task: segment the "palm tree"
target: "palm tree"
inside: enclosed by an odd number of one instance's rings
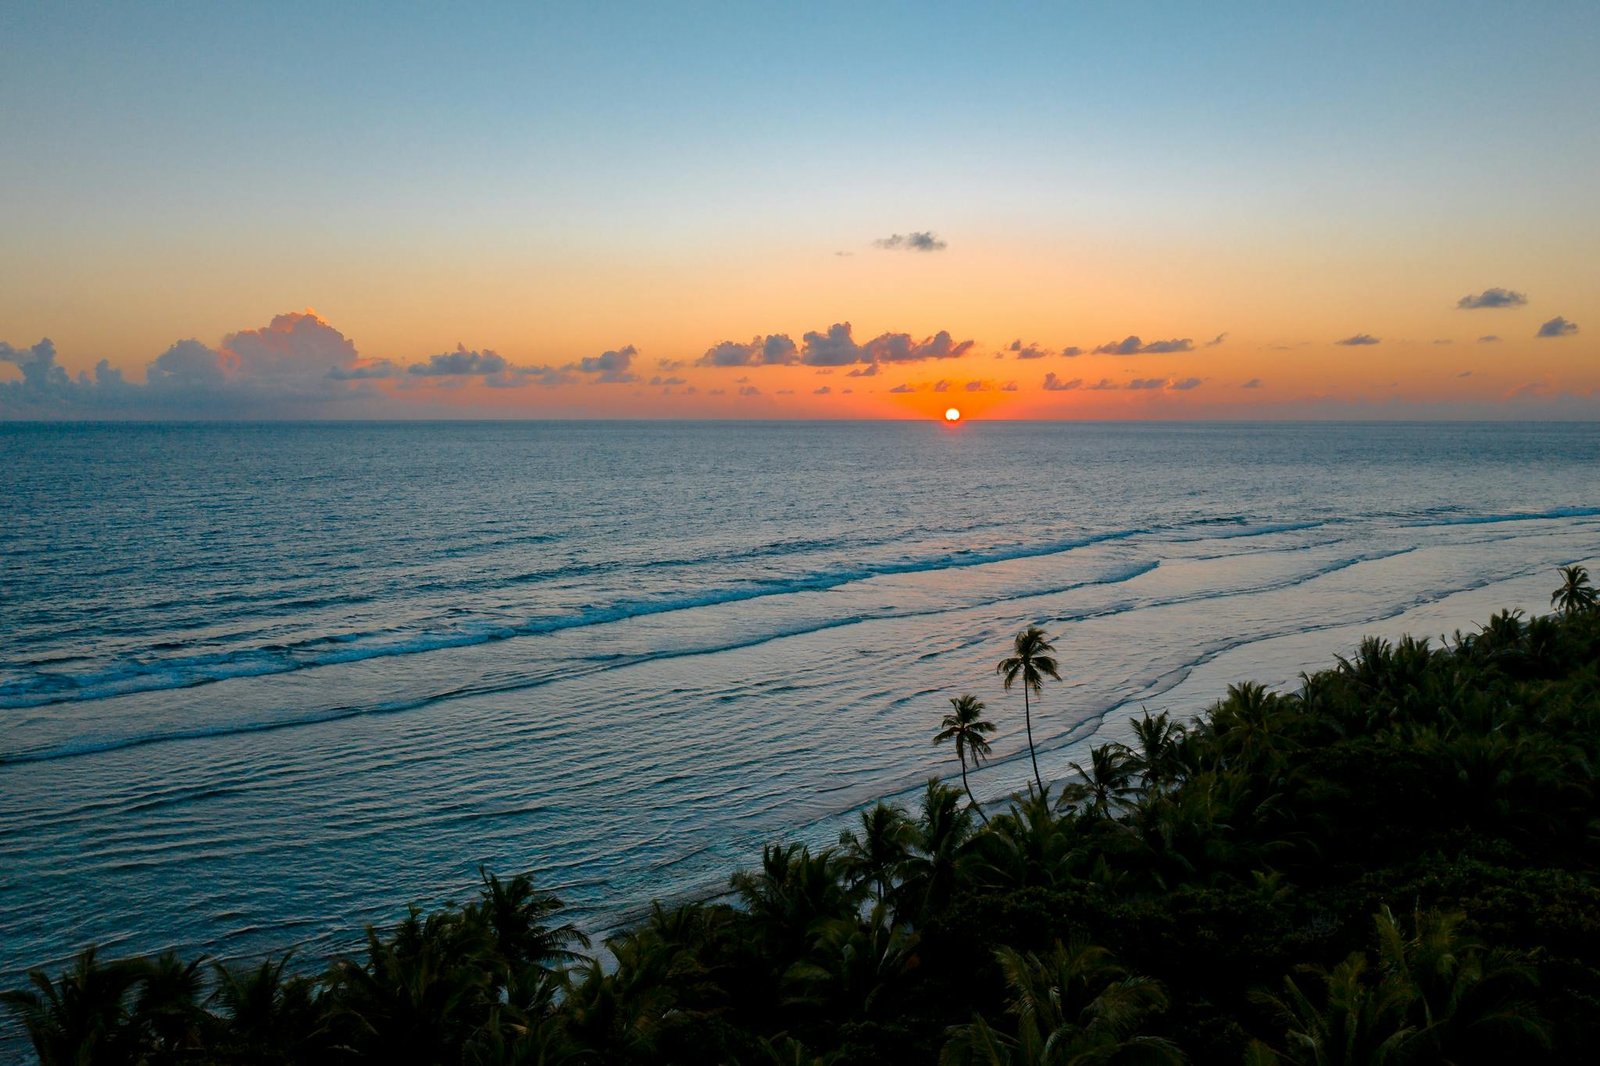
[[[1066,787],[1062,792],[1061,804],[1069,805],[1087,801],[1087,813],[1093,816],[1110,817],[1114,808],[1122,804],[1133,788],[1129,783],[1128,757],[1120,745],[1106,744],[1091,749],[1091,761],[1087,768],[1074,761],[1067,764],[1082,779]]]
[[[573,945],[589,947],[589,939],[570,923],[552,924],[553,917],[565,906],[557,896],[536,889],[531,878],[524,873],[504,882],[481,865],[479,871],[483,886],[478,903],[468,908],[468,912],[485,923],[495,951],[514,972],[530,965],[550,970],[550,965],[580,962],[584,957],[572,949]]]
[[[1141,776],[1144,789],[1149,793],[1160,794],[1182,775],[1183,747],[1187,731],[1185,725],[1171,721],[1169,712],[1165,711],[1152,718],[1145,708],[1141,719],[1130,721],[1137,747],[1128,749],[1128,770]]]
[[[891,893],[893,881],[910,854],[910,846],[916,835],[915,825],[901,807],[880,802],[872,808],[861,813],[860,835],[851,830],[842,831],[839,841],[841,848],[840,861],[843,872],[853,885],[873,884],[878,900],[886,899]]]
[[[128,998],[141,978],[141,966],[134,960],[98,961],[93,946],[79,955],[73,968],[54,981],[42,970],[34,969],[27,974],[34,990],[13,990],[0,993],[0,999],[22,1021],[42,1066],[69,1066],[76,1063],[133,1061],[137,1055],[138,1035],[132,1025]]]
[[[135,999],[134,1020],[147,1047],[147,1061],[153,1063],[183,1061],[201,1044],[202,1022],[210,1019],[201,1006],[204,981],[201,969],[204,960],[196,959],[186,964],[170,949],[154,959],[144,960],[140,966],[139,988]]]
[[[1020,676],[1024,684],[1025,722],[1032,764],[1039,793],[1044,794],[1044,787],[1037,763],[1031,727],[1030,689],[1033,694],[1042,693],[1042,681],[1045,676],[1060,680],[1057,661],[1053,656],[1054,646],[1039,626],[1031,626],[1014,637],[1014,654],[997,663],[996,673],[1002,675],[1004,689],[1008,691]]]
[[[940,724],[942,729],[932,741],[936,745],[953,738],[962,769],[963,786],[973,807],[986,825],[988,820],[972,793],[967,778],[967,755],[971,755],[974,767],[980,766],[982,760],[993,752],[984,735],[995,731],[995,724],[980,717],[986,705],[974,696],[968,694],[957,698],[949,698],[954,711],[944,716]]]
[[[1058,944],[1045,958],[1001,946],[995,953],[1011,995],[1007,1010],[1016,1017],[1015,1036],[996,1029],[978,1015],[971,1024],[950,1027],[940,1059],[942,1066],[1036,1066],[1075,1063],[1141,1062],[1176,1066],[1186,1059],[1172,1042],[1143,1032],[1149,1019],[1165,1010],[1169,1001],[1160,984],[1147,977],[1129,975],[1103,948],[1076,943]]]
[[[1589,575],[1585,567],[1576,564],[1561,567],[1560,572],[1563,579],[1563,585],[1551,594],[1551,602],[1562,614],[1571,615],[1595,609],[1597,602],[1597,591],[1590,583]]]

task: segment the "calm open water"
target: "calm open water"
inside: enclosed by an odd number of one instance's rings
[[[1600,572],[1600,425],[1194,424],[480,423],[470,424],[0,426],[0,985],[15,987],[28,966],[58,967],[87,942],[120,954],[172,947],[230,957],[299,944],[309,960],[352,945],[363,923],[394,921],[407,903],[467,897],[481,862],[505,874],[530,869],[572,904],[579,923],[600,932],[659,897],[709,892],[777,835],[828,843],[852,810],[958,768],[930,739],[951,694],[979,693],[1000,725],[995,762],[974,776],[975,790],[999,796],[1026,783],[1020,694],[1003,695],[993,669],[1015,631],[1036,621],[1056,636],[1066,682],[1048,686],[1034,719],[1043,764],[1058,772],[1091,738],[1113,736],[1140,703],[1193,715],[1235,679],[1285,684],[1371,632],[1440,634],[1507,607],[1544,610],[1558,564],[1581,560]]]

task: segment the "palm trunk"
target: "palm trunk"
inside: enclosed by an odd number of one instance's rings
[[[969,797],[969,801],[974,809],[979,815],[985,825],[989,825],[989,821],[976,800],[970,789],[967,778],[967,769],[965,763],[964,754],[961,754],[961,761],[963,785],[964,789]]]
[[[1045,791],[1041,776],[1038,768],[1031,729],[1031,708],[1029,700],[1029,690],[1025,681],[1024,687],[1025,709],[1025,722],[1030,752],[1030,757],[1041,797],[1045,796]]]

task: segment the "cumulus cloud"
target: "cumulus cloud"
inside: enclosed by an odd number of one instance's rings
[[[916,392],[917,388],[908,383],[904,383],[887,390],[893,394],[907,394]]]
[[[1453,339],[1433,339],[1432,344],[1436,346],[1444,346],[1453,344]]]
[[[1564,317],[1558,316],[1547,321],[1540,326],[1536,334],[1538,338],[1552,338],[1573,335],[1579,331],[1577,324],[1567,321]]]
[[[1162,354],[1194,350],[1192,339],[1186,338],[1157,341],[1145,343],[1138,336],[1130,335],[1120,342],[1108,342],[1095,348],[1094,354],[1128,355],[1149,354]]]
[[[1015,354],[1016,358],[1025,360],[1043,358],[1053,354],[1050,349],[1044,348],[1032,342],[1025,345],[1019,339],[1013,341],[1006,350]]]
[[[1045,376],[1042,386],[1045,391],[1073,391],[1079,389],[1083,384],[1082,378],[1075,378],[1068,380],[1062,380],[1053,372],[1048,372]]]
[[[428,377],[468,376],[503,373],[510,366],[503,357],[492,351],[472,351],[459,344],[455,351],[431,356],[426,363],[414,363],[407,368],[407,372],[412,375]]]
[[[1144,378],[1142,379],[1133,379],[1127,384],[1126,388],[1132,390],[1141,390],[1160,389],[1165,387],[1167,383],[1167,379],[1161,378]]]
[[[1210,341],[1206,342],[1205,347],[1217,346],[1223,344],[1229,334],[1226,332],[1220,333]]]
[[[402,368],[391,360],[385,358],[362,362],[350,368],[336,367],[330,369],[327,376],[332,380],[343,381],[351,381],[395,378],[400,376],[403,372]]]
[[[1485,309],[1518,307],[1525,305],[1528,301],[1526,294],[1499,287],[1491,287],[1478,294],[1469,294],[1459,299],[1457,303],[1458,309]]]
[[[1253,378],[1239,386],[1245,389],[1255,389],[1263,387],[1263,381],[1259,378]]]
[[[1478,338],[1478,343],[1493,343],[1500,342],[1501,338],[1497,335],[1483,335]]]
[[[216,348],[194,339],[179,340],[145,366],[145,383],[131,382],[102,359],[93,371],[72,375],[56,363],[55,347],[48,339],[22,350],[0,341],[0,361],[16,364],[23,375],[21,380],[0,384],[0,411],[46,417],[82,415],[131,416],[232,417],[311,413],[331,401],[361,399],[371,395],[359,378],[393,375],[392,363],[362,364],[352,342],[310,310],[278,315],[265,327],[228,334]]]
[[[744,385],[739,388],[738,393],[741,396],[753,397],[761,395],[759,388],[753,385]]]
[[[789,365],[799,362],[799,349],[787,334],[773,334],[763,337],[759,335],[747,343],[724,341],[707,350],[697,361],[697,365],[718,367],[768,365]]]
[[[835,367],[862,363],[867,364],[916,362],[925,360],[958,358],[968,353],[975,345],[972,340],[956,341],[945,329],[919,342],[907,333],[886,333],[860,344],[854,341],[851,323],[834,323],[826,332],[808,331],[803,336],[803,347],[798,361],[808,366]]]
[[[1468,378],[1473,375],[1473,371],[1469,370],[1464,370],[1456,374],[1456,378]]]
[[[633,360],[637,355],[637,348],[631,344],[618,349],[605,351],[600,356],[582,357],[577,364],[569,364],[561,369],[578,371],[585,374],[598,375],[591,380],[601,383],[624,383],[637,381],[638,377],[629,369]]]
[[[932,390],[936,393],[943,393],[948,391],[952,387],[952,383],[946,379],[941,379],[932,386]]]
[[[1079,356],[1085,353],[1083,348],[1076,346],[1066,346],[1060,352],[1061,356],[1070,358]]]
[[[676,386],[687,384],[686,380],[676,376],[664,377],[660,375],[655,375],[647,382],[652,386],[663,386],[667,387]]]
[[[804,349],[802,361],[805,365],[826,367],[849,365],[863,360],[863,349],[853,341],[851,324],[846,322],[833,324],[825,333],[809,331],[803,335]]]
[[[992,381],[984,380],[973,380],[967,382],[964,387],[967,392],[974,392],[991,391],[996,387]]]
[[[875,246],[881,249],[927,252],[941,251],[948,247],[947,242],[938,238],[930,231],[914,231],[907,234],[896,233],[886,238],[879,239],[873,242]]]
[[[829,395],[832,391],[830,386],[824,385],[813,390],[813,395]]]
[[[1380,344],[1380,339],[1369,334],[1361,333],[1349,337],[1337,340],[1333,343],[1343,346],[1365,346]]]
[[[1203,384],[1203,379],[1196,377],[1190,377],[1182,379],[1168,381],[1167,388],[1176,391],[1186,391],[1191,390]]]

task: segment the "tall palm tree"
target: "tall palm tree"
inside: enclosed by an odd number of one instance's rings
[[[956,752],[961,763],[963,784],[972,805],[986,825],[988,820],[972,793],[967,778],[967,755],[971,755],[974,767],[980,766],[982,759],[989,756],[993,750],[983,736],[996,730],[995,724],[980,717],[986,705],[974,696],[969,694],[949,699],[954,711],[944,716],[941,722],[941,729],[932,742],[937,745],[947,740],[954,740]]]
[[[1039,791],[1044,794],[1044,787],[1037,763],[1031,727],[1031,707],[1028,693],[1042,694],[1042,681],[1045,676],[1061,681],[1057,661],[1052,654],[1056,649],[1039,626],[1031,626],[1014,637],[1013,655],[997,663],[996,673],[1002,675],[1004,689],[1008,691],[1020,676],[1024,687],[1025,721],[1032,765]]]
[[[1590,583],[1590,577],[1585,567],[1574,564],[1559,568],[1564,582],[1551,596],[1552,605],[1558,608],[1561,613],[1571,615],[1595,609],[1597,602],[1597,591]]]

